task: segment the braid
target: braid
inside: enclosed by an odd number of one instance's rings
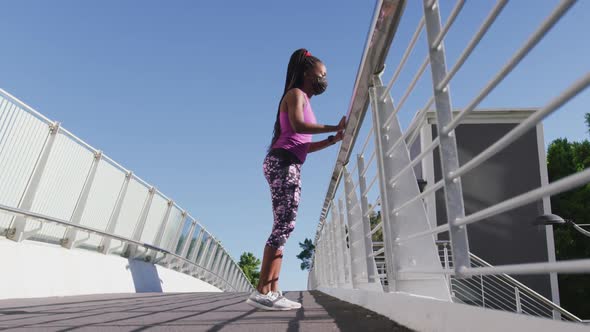
[[[281,102],[288,91],[294,88],[299,88],[303,85],[304,77],[304,73],[315,65],[316,63],[321,62],[318,58],[311,55],[307,50],[302,48],[297,50],[292,54],[288,65],[284,90],[283,94],[280,100],[273,132],[273,136],[269,150],[271,149],[278,139],[281,133],[280,118],[279,119]]]

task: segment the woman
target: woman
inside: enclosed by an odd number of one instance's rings
[[[288,66],[284,92],[279,104],[271,146],[263,164],[264,174],[270,186],[274,218],[274,222],[271,234],[266,243],[263,257],[258,287],[249,297],[246,302],[255,307],[268,310],[287,310],[300,308],[302,304],[286,299],[278,289],[278,282],[282,259],[283,248],[290,234],[294,229],[301,189],[300,171],[308,153],[321,150],[342,140],[346,120],[344,116],[338,125],[327,125],[317,124],[310,102],[311,97],[322,93],[327,89],[326,68],[322,62],[305,49],[299,49],[292,54]],[[337,132],[335,136],[330,136],[322,141],[312,142],[312,134],[328,133]]]

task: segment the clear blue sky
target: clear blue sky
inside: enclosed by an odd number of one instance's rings
[[[60,1],[4,0],[1,5],[2,50],[0,54],[0,86],[99,149],[158,188],[188,210],[221,240],[235,258],[247,250],[260,257],[272,223],[270,195],[260,167],[270,138],[290,53],[304,46],[324,61],[328,68],[329,88],[325,94],[311,100],[319,122],[334,124],[347,112],[354,82],[374,7],[373,1],[259,1],[255,2],[233,1]],[[483,103],[482,107],[519,107],[542,106],[590,69],[590,48],[586,42],[589,25],[590,2],[581,0],[567,15],[565,19]],[[462,71],[451,83],[454,107],[464,107],[550,12],[558,1],[538,1],[533,8],[530,1],[515,1],[510,4]],[[337,149],[333,148],[309,156],[303,170],[302,200],[296,229],[287,245],[281,283],[284,290],[306,288],[307,274],[299,270],[298,243],[314,235]],[[585,93],[545,121],[546,143],[557,137],[579,140],[587,137],[583,120],[590,97]],[[493,5],[489,2],[469,2],[449,34],[447,62],[451,65]],[[410,1],[392,48],[385,80],[390,77],[416,25],[421,1]],[[422,80],[400,114],[402,123],[407,123],[415,110],[424,105],[431,92],[428,80]],[[425,54],[422,37],[421,49],[412,57],[392,93],[395,99],[400,98]],[[444,19],[455,1],[443,0],[441,4]]]

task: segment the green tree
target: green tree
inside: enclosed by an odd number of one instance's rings
[[[579,142],[570,142],[566,139],[562,138],[553,141],[549,146],[547,156],[547,165],[550,183],[554,181],[590,167],[590,141],[586,140]],[[590,318],[590,275],[583,275],[561,274],[559,278],[560,298],[561,304],[565,309],[582,318]],[[590,183],[575,189],[551,197],[551,207],[553,213],[579,224],[585,224],[590,223]],[[556,256],[558,260],[590,258],[590,240],[567,224],[554,227],[554,235],[556,250]],[[586,113],[585,120],[590,135],[590,113]]]
[[[309,270],[311,267],[311,259],[314,253],[315,249],[315,247],[311,239],[306,238],[303,243],[299,242],[299,246],[300,246],[302,250],[296,257],[302,261],[300,265],[301,270]]]
[[[252,285],[257,286],[260,276],[259,267],[261,263],[260,259],[256,258],[253,253],[249,252],[244,252],[240,257],[239,266],[242,270]]]
[[[381,221],[382,220],[380,211],[378,211],[372,210],[369,216],[370,223],[371,229],[374,229]],[[383,240],[383,231],[382,233],[383,228],[381,228],[374,233],[373,233],[372,237],[372,241],[375,242],[382,242]]]

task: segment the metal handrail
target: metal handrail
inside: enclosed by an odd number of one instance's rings
[[[558,311],[560,314],[575,322],[582,322],[582,320],[565,309],[545,297],[507,274],[503,273],[494,275],[492,276],[505,278],[508,282],[517,287],[524,293],[547,306],[552,310]],[[488,267],[492,267],[494,266],[483,259],[472,253],[470,253],[473,267],[481,266]],[[438,240],[436,242],[437,246],[450,247],[450,241],[446,240]],[[452,266],[452,251],[448,250],[448,263]],[[441,257],[441,263],[444,265],[446,261],[444,257]],[[453,279],[457,282],[461,282],[463,279]]]
[[[88,233],[98,235],[130,244],[138,245],[147,249],[156,251],[172,257],[194,266],[220,278],[225,284],[236,292],[236,288],[232,286],[229,282],[217,274],[183,257],[169,251],[144,242],[138,241],[114,234],[109,233],[94,228],[72,223],[68,221],[53,217],[4,205],[0,203],[0,210],[16,215],[20,215],[28,218],[32,218],[39,221],[56,223],[64,226],[71,227],[84,231]]]
[[[330,203],[334,196],[342,175],[343,167],[349,160],[365,115],[369,104],[369,98],[368,91],[370,86],[371,76],[383,70],[387,54],[400,21],[406,0],[393,0],[383,1],[377,1],[371,25],[369,30],[354,87],[348,113],[345,134],[340,147],[320,217],[320,221],[314,243],[318,237],[330,207]],[[389,7],[388,16],[383,16],[381,10],[385,3]]]
[[[61,126],[43,115],[30,106],[4,90],[0,88],[0,96],[3,100],[2,104],[11,105],[12,110],[30,115],[53,128],[57,128],[55,134],[60,134],[65,136],[75,144],[85,149],[94,154],[95,158],[99,156],[98,160],[109,164],[150,191],[154,195],[159,195],[173,207],[183,212],[183,215],[193,222],[194,226],[203,229],[208,236],[216,243],[217,243],[223,252],[232,262],[231,268],[225,268],[227,273],[229,269],[233,270],[232,275],[236,271],[240,272],[239,279],[233,280],[236,285],[241,284],[240,288],[247,287],[253,289],[245,275],[234,259],[227,252],[215,237],[206,230],[204,226],[176,203],[147,182],[112,159],[99,150],[95,148]],[[103,238],[114,239],[127,243],[143,247],[158,248],[154,245],[119,236],[113,233],[105,232],[100,230],[63,220],[21,209],[0,204],[0,209],[23,216],[30,216],[42,221],[49,221],[64,225],[72,229],[85,231],[91,233],[103,236]],[[158,251],[159,251],[177,260],[195,265],[183,257],[159,247]],[[208,270],[203,267],[196,265],[199,268],[207,271],[212,275],[219,277],[220,282],[224,282],[229,285],[228,281],[222,278],[214,272]],[[41,227],[32,231],[24,232],[26,238],[27,234],[35,234],[42,229]],[[235,286],[231,286],[232,289],[236,290]],[[176,236],[180,236],[179,232]]]
[[[466,289],[476,287],[471,276],[480,276],[481,283],[487,279],[499,291],[492,296],[503,302],[509,296],[513,285],[517,312],[529,311],[538,314],[550,309],[568,319],[579,322],[575,317],[539,298],[536,294],[504,277],[508,274],[551,274],[551,288],[555,291],[556,273],[589,273],[590,259],[555,261],[552,244],[548,245],[548,262],[488,266],[471,259],[466,225],[479,222],[513,209],[542,200],[544,210],[549,208],[548,197],[587,183],[590,179],[590,168],[550,183],[544,171],[536,188],[466,214],[462,180],[463,175],[498,153],[525,133],[536,130],[536,149],[542,149],[542,119],[560,108],[590,86],[590,74],[586,73],[569,87],[563,87],[550,102],[511,122],[517,124],[483,150],[465,161],[460,160],[458,143],[463,143],[465,138],[454,131],[458,124],[480,123],[480,115],[472,114],[476,107],[519,63],[576,1],[563,0],[507,62],[461,111],[454,112],[449,83],[466,61],[506,6],[508,0],[498,0],[463,50],[454,50],[461,55],[448,72],[444,44],[451,27],[466,2],[458,0],[444,26],[441,22],[441,12],[438,0],[424,0],[421,15],[409,15],[409,45],[396,48],[403,56],[389,83],[383,84],[384,55],[388,55],[404,7],[405,1],[378,1],[353,90],[346,132],[326,194],[314,242],[317,246],[309,275],[311,288],[349,287],[348,280],[352,279],[352,288],[363,289],[368,282],[372,288],[377,275],[387,281],[387,291],[399,291],[428,296],[446,301],[451,301],[446,282],[451,279],[471,283]],[[417,111],[408,127],[404,128],[403,121],[397,113],[421,78],[427,63],[430,68],[432,89],[421,95],[429,97],[427,106]],[[423,27],[426,27],[428,57],[405,87],[393,85],[415,45]],[[449,232],[454,263],[441,268],[434,241],[434,234]],[[350,155],[360,149],[354,145],[367,112],[367,101],[371,102],[370,127],[354,166],[348,165]],[[376,192],[371,186],[379,184],[381,222],[375,222],[369,214],[373,208],[368,203]],[[443,188],[445,192],[443,205],[447,219],[437,223],[440,202],[432,196]],[[365,154],[371,153],[372,169],[378,171],[367,188]],[[333,208],[338,189],[341,193],[339,200],[347,200],[346,210]],[[373,235],[380,229],[383,233],[383,245],[372,244]],[[396,109],[390,93],[404,92]],[[427,185],[416,176],[417,165],[421,165]],[[341,259],[343,253],[351,256],[350,264]],[[350,170],[358,171],[358,183],[352,177]],[[539,167],[543,167],[543,153],[539,150]],[[367,151],[370,139],[374,139],[373,151]],[[343,236],[339,230],[347,226],[348,233]],[[347,177],[341,187],[340,180],[343,174]],[[428,113],[432,105],[433,119]],[[382,261],[376,265],[375,255]],[[329,212],[332,220],[326,221]],[[420,142],[414,142],[420,134]],[[548,228],[547,241],[551,235]]]
[[[499,274],[503,277],[507,279],[512,283],[514,283],[517,287],[526,291],[528,295],[532,296],[537,300],[557,311],[561,314],[576,322],[581,322],[582,320],[568,311],[530,288],[507,274]],[[475,261],[485,266],[491,267],[492,265],[487,262],[481,258],[473,254],[470,254],[471,258]]]

